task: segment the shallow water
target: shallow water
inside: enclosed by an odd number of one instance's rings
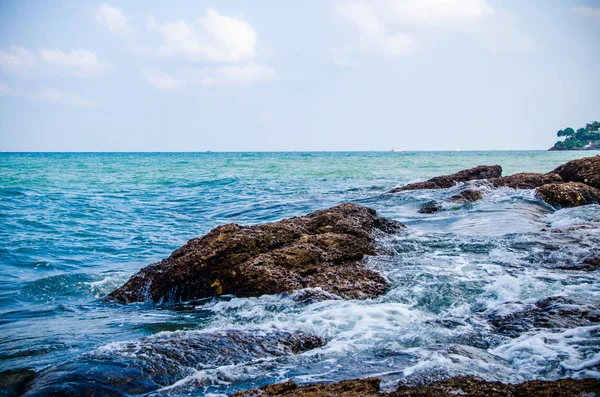
[[[156,394],[223,395],[251,386],[291,379],[304,383],[380,375],[390,388],[399,380],[410,382],[466,374],[510,382],[536,378],[600,377],[600,323],[583,321],[563,327],[545,328],[525,323],[501,333],[492,320],[529,310],[541,299],[560,296],[576,302],[576,307],[600,308],[600,273],[558,269],[567,263],[576,265],[600,250],[600,205],[557,211],[536,199],[532,191],[479,187],[485,198],[472,204],[456,204],[443,201],[465,186],[436,191],[419,191],[385,194],[393,187],[481,164],[501,164],[506,175],[518,172],[547,172],[565,161],[591,153],[532,152],[303,153],[79,154],[0,154],[0,370],[30,367],[39,370],[92,351],[110,351],[118,361],[129,342],[153,344],[153,337],[164,338],[164,332],[211,332],[232,329],[306,331],[326,338],[327,345],[301,354],[192,368]],[[393,288],[379,299],[363,301],[328,301],[303,305],[287,295],[244,299],[228,297],[169,308],[147,304],[121,305],[102,302],[100,298],[124,282],[135,271],[167,256],[186,241],[224,223],[258,224],[301,214],[348,201],[370,206],[383,215],[405,223],[409,230],[382,242],[395,255],[368,258],[369,265],[379,270],[390,282]],[[432,199],[442,202],[443,211],[429,215],[418,214],[419,207]]]

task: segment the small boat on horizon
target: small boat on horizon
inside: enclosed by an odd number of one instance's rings
[[[390,151],[395,152],[403,152],[403,150],[398,148],[394,148]]]

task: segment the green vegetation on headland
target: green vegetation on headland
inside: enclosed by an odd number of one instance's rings
[[[548,150],[596,150],[600,149],[600,131],[599,133],[600,122],[596,121],[590,123],[587,123],[585,128],[579,128],[576,132],[573,128],[569,127],[563,130],[559,130],[557,134],[558,137],[567,137],[561,141],[557,141],[553,147]]]

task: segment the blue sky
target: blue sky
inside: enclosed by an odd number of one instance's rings
[[[292,2],[258,0],[218,1],[126,1],[102,2],[1,0],[0,4],[0,151],[198,151],[389,150],[393,147],[409,150],[547,149],[556,139],[555,131],[570,126],[576,128],[600,117],[600,1],[520,0],[311,0]]]

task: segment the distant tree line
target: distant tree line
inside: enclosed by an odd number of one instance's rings
[[[589,149],[600,149],[600,131],[599,133],[600,122],[596,121],[586,124],[585,128],[580,128],[576,131],[570,127],[557,131],[557,137],[565,137],[565,139],[561,141],[557,141],[552,149],[557,150],[579,150],[588,148]]]

